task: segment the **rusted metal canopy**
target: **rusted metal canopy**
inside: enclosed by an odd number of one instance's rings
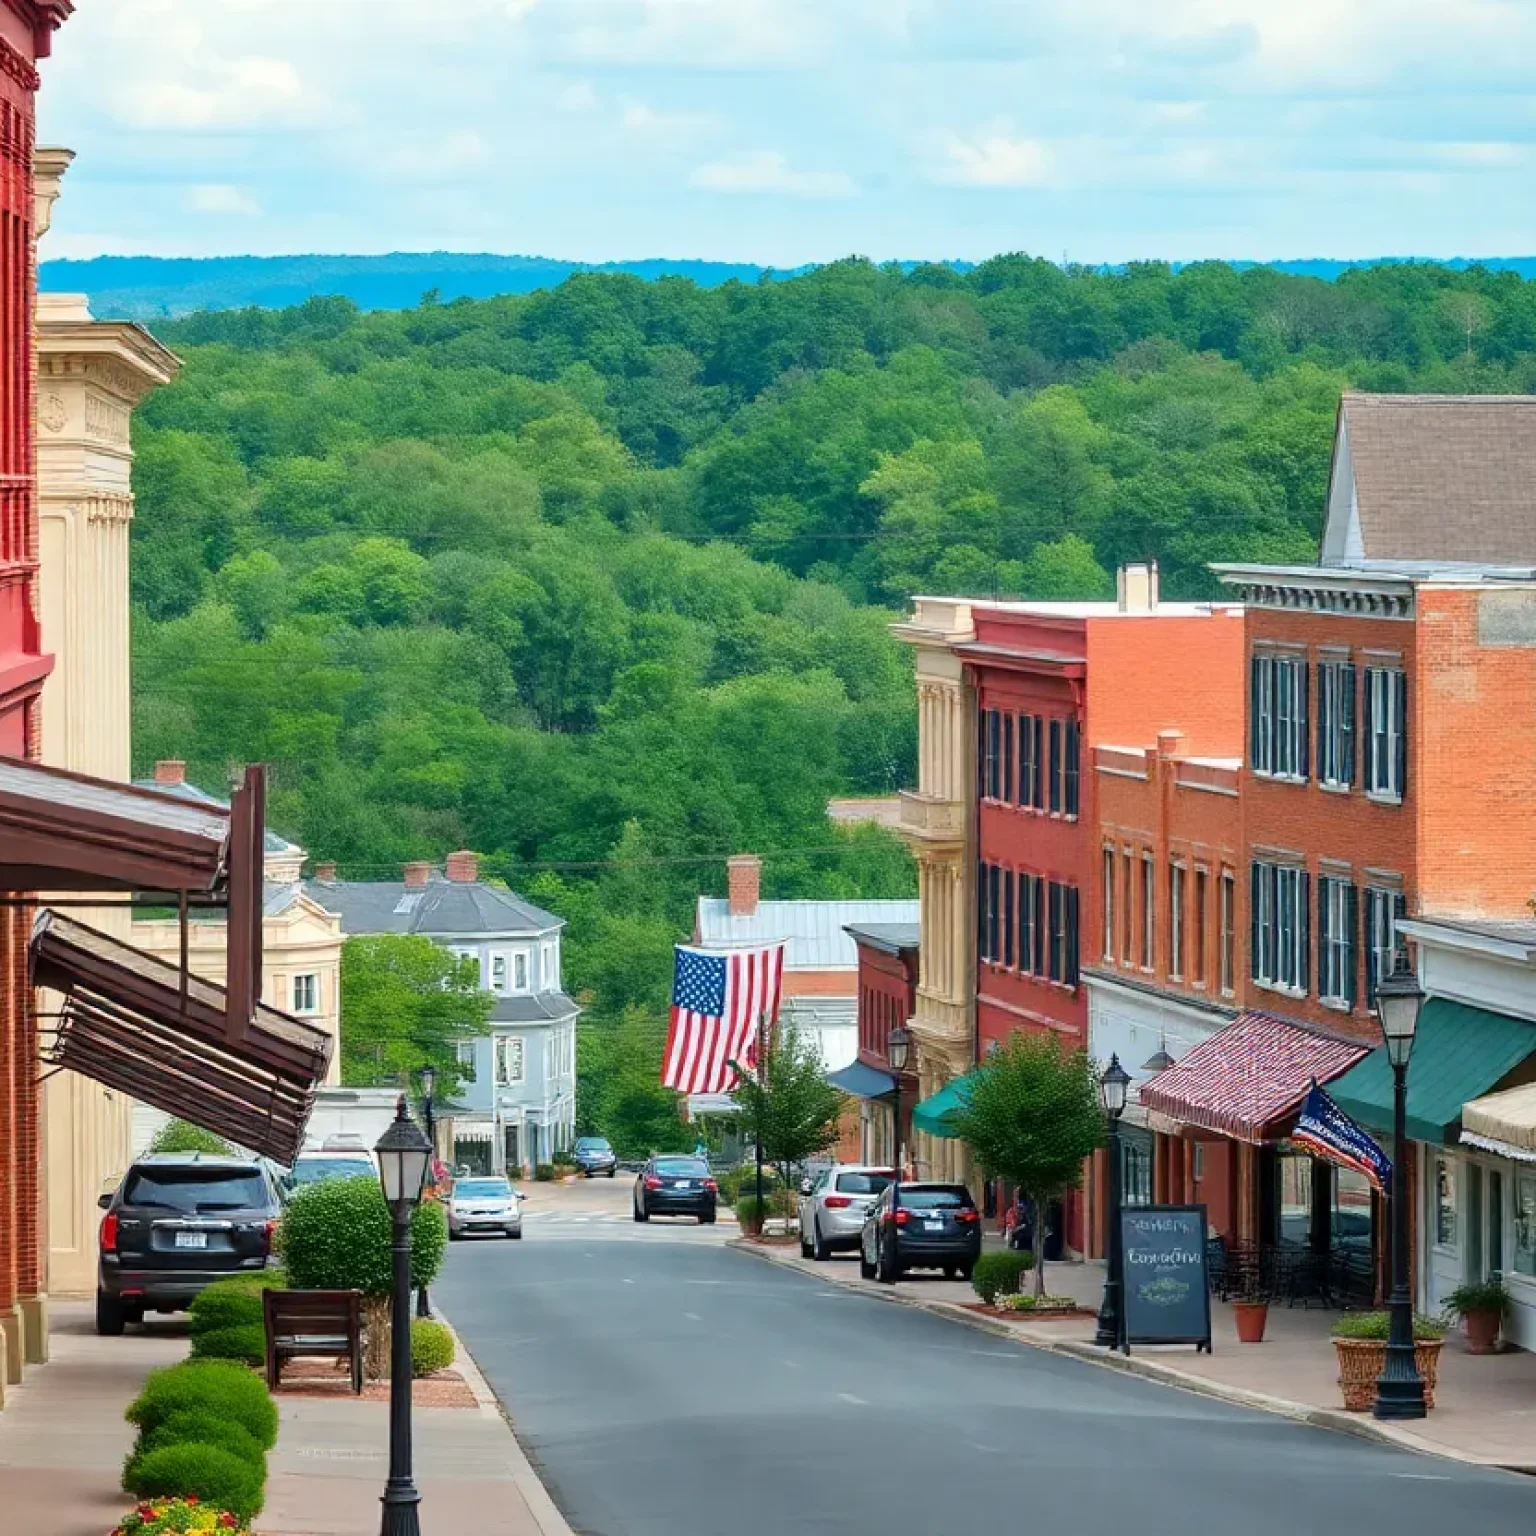
[[[258,1003],[244,1030],[234,1030],[226,991],[87,926],[44,909],[35,920],[31,949],[34,984],[60,991],[66,1000],[48,1056],[52,1061],[286,1164],[298,1156],[316,1090],[325,1077],[333,1045],[326,1032]]]

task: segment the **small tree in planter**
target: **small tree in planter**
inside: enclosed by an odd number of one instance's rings
[[[1468,1342],[1468,1352],[1474,1354],[1489,1354],[1497,1351],[1499,1334],[1511,1300],[1509,1291],[1499,1278],[1491,1278],[1485,1281],[1464,1284],[1456,1288],[1446,1300],[1446,1310],[1449,1315],[1463,1321]]]
[[[393,1221],[378,1180],[368,1178],[325,1181],[299,1189],[282,1219],[280,1243],[290,1284],[297,1289],[356,1290],[362,1292],[366,1326],[365,1372],[373,1380],[388,1375],[390,1352],[390,1300],[393,1284],[392,1259]],[[429,1286],[439,1273],[447,1244],[447,1221],[440,1203],[425,1200],[414,1212],[411,1235],[413,1287]]]
[[[1085,1159],[1103,1143],[1105,1133],[1096,1077],[1086,1051],[1065,1052],[1054,1034],[1018,1035],[973,1075],[969,1101],[950,1115],[956,1131],[969,1145],[985,1173],[1021,1190],[1040,1213],[1080,1182]],[[1033,1274],[1036,1301],[1045,1297],[1043,1243],[1037,1242],[1040,1257]]]

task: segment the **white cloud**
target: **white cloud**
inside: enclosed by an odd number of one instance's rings
[[[1153,108],[1153,117],[1159,121],[1169,123],[1186,123],[1200,121],[1206,114],[1206,103],[1198,100],[1187,100],[1183,101],[1165,101],[1156,103]]]
[[[311,105],[297,69],[286,60],[248,56],[228,62],[212,61],[191,71],[198,84],[175,78],[135,77],[109,93],[109,101],[120,121],[135,128],[172,131],[243,127],[269,128],[308,114]]]
[[[185,201],[188,209],[199,213],[223,215],[260,216],[263,210],[257,200],[241,187],[224,183],[199,184],[188,188]]]
[[[1052,183],[1056,168],[1055,156],[1047,145],[1036,139],[1012,137],[1004,127],[987,130],[971,140],[951,135],[944,144],[944,162],[935,179],[952,184],[984,188],[1038,188]]]
[[[625,66],[760,68],[814,62],[822,45],[835,35],[833,20],[806,0],[590,0],[581,8],[582,24],[553,32],[556,49],[582,60]]]
[[[564,113],[582,113],[594,111],[598,105],[598,96],[593,84],[586,80],[574,80],[562,84],[555,90],[554,103],[557,109]]]
[[[385,155],[383,165],[388,174],[416,180],[434,180],[451,181],[468,173],[477,173],[490,163],[492,156],[490,146],[477,132],[462,129],[436,142],[406,145]]]
[[[690,176],[690,184],[703,189],[728,193],[776,194],[811,199],[845,198],[855,195],[858,189],[853,179],[843,172],[799,171],[792,168],[784,155],[777,152],[760,152],[698,167]]]
[[[720,120],[712,114],[658,109],[642,101],[628,100],[623,104],[620,121],[625,133],[656,143],[676,145],[691,142],[718,129]]]
[[[1432,159],[1449,167],[1504,169],[1525,164],[1531,159],[1531,145],[1499,141],[1441,142],[1430,147]]]

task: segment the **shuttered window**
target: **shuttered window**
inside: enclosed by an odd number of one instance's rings
[[[1366,668],[1364,694],[1365,734],[1365,760],[1364,787],[1369,794],[1383,798],[1401,800],[1405,793],[1407,772],[1407,694],[1405,674],[1398,668]]]
[[[1256,655],[1252,658],[1250,688],[1250,763],[1254,772],[1278,778],[1304,779],[1308,772],[1308,665],[1303,659],[1282,656]]]
[[[1358,964],[1358,891],[1352,883],[1339,878],[1325,877],[1319,880],[1318,927],[1319,995],[1321,999],[1351,1009],[1356,1001]]]
[[[1320,783],[1339,788],[1352,786],[1355,775],[1355,712],[1356,668],[1347,662],[1319,664],[1317,686],[1317,741],[1316,746],[1317,776]]]
[[[1252,866],[1251,937],[1251,976],[1256,984],[1304,993],[1310,986],[1309,875],[1296,867],[1256,861]]]
[[[1373,1008],[1378,982],[1393,971],[1397,943],[1396,924],[1406,913],[1405,897],[1400,890],[1369,887],[1366,892],[1366,921],[1365,944],[1367,975],[1366,1005]]]

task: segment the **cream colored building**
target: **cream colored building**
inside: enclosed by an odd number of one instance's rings
[[[42,295],[38,302],[37,448],[40,510],[40,615],[45,644],[56,664],[42,696],[43,761],[108,779],[126,780],[130,774],[129,541],[132,516],[130,420],[134,407],[153,390],[169,382],[180,365],[174,356],[138,325],[93,320],[84,296]],[[126,1166],[131,1106],[122,1096],[70,1072],[49,1076],[45,1090],[45,1227],[49,1247],[48,1284],[51,1295],[94,1291],[99,1190]],[[71,153],[41,148],[36,153],[37,229],[45,233]],[[122,905],[80,911],[80,919],[126,940],[130,914]],[[40,1001],[43,1028],[59,1001],[44,993]]]
[[[966,814],[967,792],[976,775],[977,704],[952,646],[975,639],[970,606],[960,600],[918,597],[910,618],[893,626],[896,637],[914,646],[919,714],[919,788],[901,793],[900,834],[918,860],[920,941],[916,1012],[910,1024],[923,1099],[975,1066],[975,830]],[[970,1159],[963,1144],[915,1130],[913,1151],[918,1170],[928,1178],[970,1180]]]

